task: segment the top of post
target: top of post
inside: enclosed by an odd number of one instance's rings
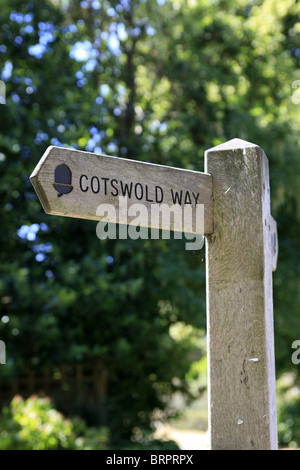
[[[218,145],[207,150],[206,151],[206,152],[217,151],[224,151],[237,149],[241,149],[249,147],[258,147],[257,145],[247,141],[238,138],[234,138],[224,143]]]

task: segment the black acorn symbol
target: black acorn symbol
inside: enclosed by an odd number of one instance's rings
[[[55,182],[53,185],[55,189],[58,193],[58,197],[60,197],[64,194],[68,194],[69,193],[73,190],[73,186],[71,185],[72,179],[72,173],[68,166],[64,164],[63,164],[56,166],[54,178]]]

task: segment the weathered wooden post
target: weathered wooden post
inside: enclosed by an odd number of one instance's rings
[[[209,424],[211,444],[211,449],[277,449],[277,430],[274,351],[272,283],[272,271],[276,266],[277,252],[276,223],[271,220],[270,209],[270,195],[268,161],[262,149],[254,144],[238,139],[234,139],[205,152],[205,172],[213,175],[214,211],[214,231],[206,239],[207,287],[207,322],[209,378],[208,382],[209,396]]]

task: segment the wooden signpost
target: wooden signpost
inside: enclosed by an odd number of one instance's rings
[[[97,207],[102,203],[108,203],[117,208],[119,196],[126,197],[128,204],[128,211],[133,204],[142,203],[148,208],[153,204],[161,204],[185,206],[204,205],[204,225],[203,232],[206,236],[208,366],[209,416],[209,429],[212,449],[277,449],[277,441],[272,280],[272,270],[276,269],[278,244],[276,223],[270,213],[270,189],[267,157],[259,146],[237,139],[205,151],[205,173],[197,172],[55,147],[49,147],[30,177],[32,183],[45,211],[50,214],[98,220]],[[117,223],[129,223],[123,212],[118,218]],[[164,220],[160,220],[159,228],[164,228]],[[149,220],[145,220],[144,225],[149,227]]]

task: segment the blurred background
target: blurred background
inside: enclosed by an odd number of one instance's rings
[[[29,181],[29,176],[49,144],[202,171],[204,150],[235,137],[255,143],[263,148],[269,159],[273,216],[278,221],[279,255],[277,270],[274,274],[274,308],[279,440],[282,446],[300,447],[300,390],[298,356],[291,344],[300,338],[300,172],[299,155],[300,133],[300,2],[293,0],[53,0],[37,1],[1,0],[0,23],[0,77],[6,87],[6,103],[0,104],[0,339],[6,343],[6,365],[0,365],[0,449],[90,448],[95,449],[174,449],[177,444],[163,432],[165,424],[174,429],[206,432],[207,426],[206,366],[205,259],[204,249],[194,253],[184,249],[184,240],[99,240],[96,235],[96,222],[49,216],[44,213]]]

